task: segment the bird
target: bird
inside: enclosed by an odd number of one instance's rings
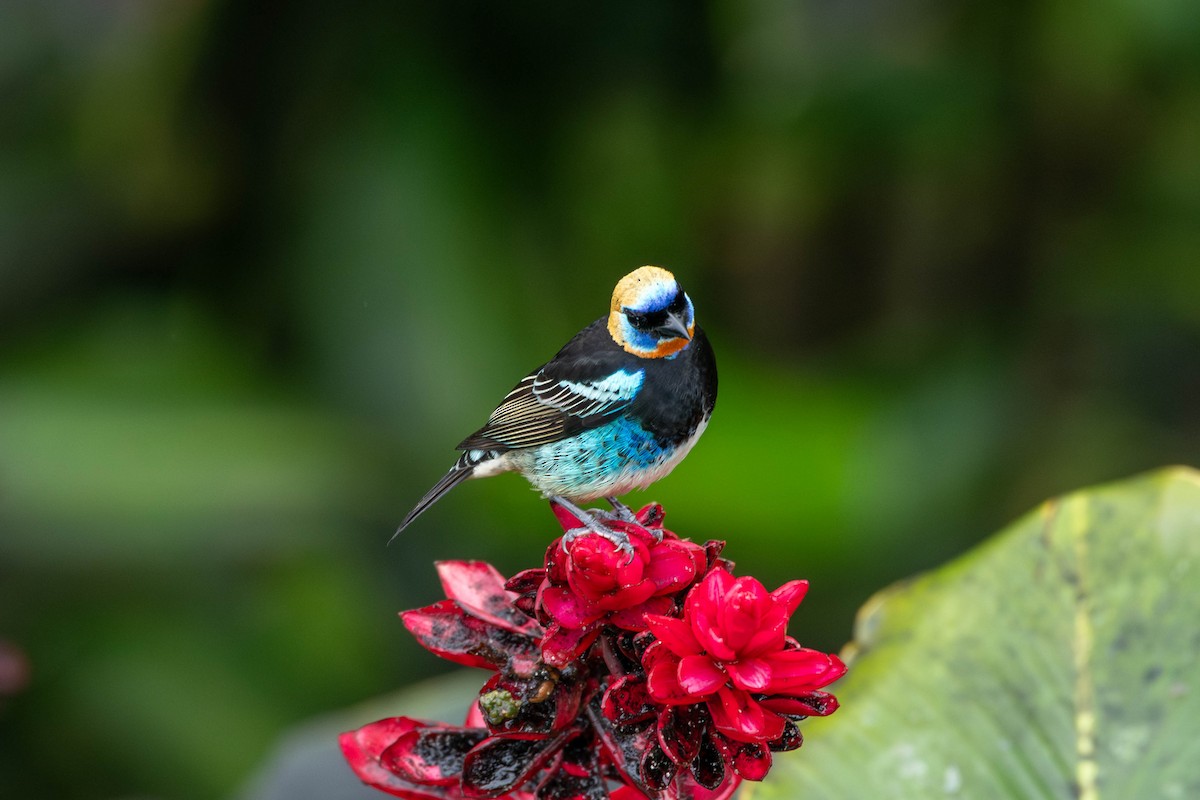
[[[630,547],[627,536],[604,523],[615,518],[635,523],[633,512],[618,497],[634,489],[643,489],[670,473],[692,449],[710,421],[717,395],[717,371],[714,353],[705,332],[696,324],[693,303],[673,274],[665,268],[647,265],[627,274],[615,285],[608,312],[581,330],[548,361],[524,376],[491,413],[486,423],[456,446],[463,453],[445,475],[416,503],[395,532],[397,536],[447,493],[467,479],[487,477],[510,471],[520,473],[542,496],[570,511],[584,526],[566,533],[568,542],[585,531],[597,532],[625,550]],[[613,512],[579,506],[605,497]]]

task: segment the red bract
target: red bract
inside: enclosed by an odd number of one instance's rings
[[[802,599],[808,583],[795,580],[770,593],[753,577],[736,578],[718,566],[687,594],[683,618],[647,616],[647,624],[657,641],[650,645],[643,658],[649,694],[656,702],[671,705],[706,703],[715,728],[729,739],[750,744],[773,742],[785,734],[786,714],[802,709],[804,715],[833,713],[837,702],[818,690],[841,677],[846,667],[836,656],[805,648],[786,635],[787,621]]]
[[[606,521],[607,526],[628,536],[632,551],[622,550],[606,537],[587,532],[567,542],[563,536],[555,540],[547,551],[544,569],[529,570],[516,576],[508,585],[532,596],[530,613],[538,614],[546,629],[542,652],[548,664],[563,667],[590,646],[605,625],[631,631],[645,631],[645,614],[673,614],[677,597],[705,572],[710,559],[706,548],[684,540],[662,527],[662,507],[652,503],[637,513],[638,523],[616,520]],[[552,508],[565,531],[583,527],[583,523],[559,505]]]
[[[395,716],[342,735],[341,744],[348,763],[365,783],[407,800],[467,800],[484,797],[517,800],[727,800],[743,779],[762,780],[771,764],[771,752],[798,748],[803,740],[795,723],[805,717],[833,713],[837,699],[820,690],[845,670],[838,658],[803,648],[785,633],[788,619],[801,600],[807,584],[797,580],[769,593],[754,578],[733,578],[731,562],[719,557],[724,543],[712,541],[701,547],[662,529],[662,508],[651,504],[637,513],[637,523],[605,519],[607,525],[628,535],[632,553],[591,532],[550,545],[544,566],[506,580],[483,562],[450,562],[437,565],[448,599],[401,615],[407,628],[425,648],[450,661],[493,671],[462,727]],[[552,506],[565,530],[581,526],[565,509]]]

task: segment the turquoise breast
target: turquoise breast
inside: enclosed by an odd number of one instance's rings
[[[621,494],[642,485],[650,473],[670,459],[675,448],[665,449],[635,421],[620,417],[609,423],[560,441],[508,454],[513,466],[529,480],[531,484],[545,496],[561,496],[581,501]]]

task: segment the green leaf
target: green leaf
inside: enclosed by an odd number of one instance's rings
[[[833,717],[804,723],[805,745],[797,755],[781,757],[767,782],[742,793],[757,800],[847,798],[1185,798],[1200,796],[1200,472],[1177,468],[1051,501],[987,543],[941,569],[886,590],[867,603],[857,622],[850,673],[835,689],[843,706]]]

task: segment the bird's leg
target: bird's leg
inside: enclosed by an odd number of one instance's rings
[[[583,523],[584,527],[571,529],[564,534],[564,543],[569,545],[575,538],[586,533],[594,533],[607,539],[611,542],[620,550],[632,556],[633,548],[628,536],[624,532],[611,529],[600,521],[597,516],[600,512],[594,512],[585,510],[560,496],[554,496],[549,500],[564,507]]]
[[[613,510],[613,516],[622,521],[635,524],[640,524],[635,514],[630,507],[627,506],[614,496],[606,496],[604,499],[609,503]]]
[[[614,496],[608,496],[604,498],[613,508],[612,516],[617,519],[637,525],[652,534],[657,541],[661,542],[663,538],[663,533],[661,527],[646,527],[638,518],[635,512],[629,507],[624,504]]]

